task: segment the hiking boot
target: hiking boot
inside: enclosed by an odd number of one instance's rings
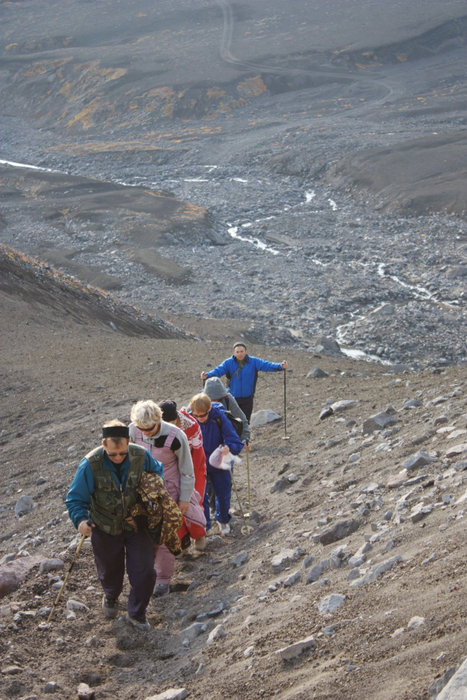
[[[102,608],[104,615],[107,619],[115,619],[118,614],[118,599],[108,596],[105,593],[102,600]]]
[[[224,536],[225,535],[229,534],[231,530],[230,525],[229,523],[222,523],[218,522],[218,526],[219,528],[220,534]]]
[[[127,612],[126,618],[127,622],[136,629],[140,631],[147,631],[151,628],[148,622],[145,615],[137,617],[130,617]]]
[[[153,597],[161,597],[169,594],[170,592],[170,588],[169,584],[157,584],[156,582],[153,593]]]
[[[204,551],[206,547],[206,537],[204,536],[195,540],[194,545],[196,550],[200,551]]]
[[[189,548],[191,544],[191,538],[189,533],[187,533],[182,537],[181,542],[181,546],[182,550],[185,550]]]

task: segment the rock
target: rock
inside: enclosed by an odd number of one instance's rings
[[[373,582],[396,564],[403,560],[399,554],[381,563],[374,566],[362,577],[358,579],[350,584],[350,588],[358,588]]]
[[[249,556],[248,552],[246,551],[242,551],[231,560],[232,565],[236,568],[241,566],[248,562]]]
[[[80,700],[95,700],[95,691],[92,690],[87,683],[80,683],[77,690],[78,698]]]
[[[253,413],[251,417],[250,424],[251,428],[265,425],[269,423],[277,421],[281,419],[281,416],[272,410],[270,409],[264,409]]]
[[[211,643],[226,636],[226,633],[223,624],[219,624],[211,631],[208,637],[207,642],[207,643]]]
[[[300,555],[297,550],[288,549],[280,550],[280,553],[274,556],[271,560],[271,565],[274,572],[278,573],[288,566],[292,562],[297,560]]]
[[[174,688],[170,688],[165,691],[156,695],[153,695],[145,698],[145,700],[184,700],[187,696],[187,690],[183,688],[178,689]]]
[[[436,460],[423,451],[419,451],[404,461],[402,465],[408,472],[436,461]]]
[[[321,369],[317,366],[314,366],[307,375],[308,378],[313,378],[318,379],[328,377],[329,375],[328,373]]]
[[[300,581],[301,579],[301,573],[300,571],[296,571],[288,576],[284,581],[284,586],[286,587],[290,587],[294,585]]]
[[[197,637],[201,634],[206,631],[206,625],[200,622],[196,622],[181,631],[181,637],[185,646],[185,642],[190,643]]]
[[[410,620],[407,626],[408,631],[409,630],[413,630],[417,629],[421,627],[425,624],[425,617],[415,616],[410,619]]]
[[[414,524],[418,522],[424,518],[433,511],[433,507],[431,504],[425,506],[422,501],[416,505],[412,510],[409,516],[411,520]]]
[[[467,443],[461,443],[454,446],[453,446],[446,451],[445,456],[448,458],[453,457],[457,457],[466,453],[467,453]]]
[[[332,403],[330,407],[332,409],[333,413],[338,413],[343,411],[356,404],[356,400],[351,399],[349,400],[342,400]]]
[[[360,521],[356,520],[345,520],[337,523],[332,527],[327,529],[320,534],[316,536],[316,540],[321,544],[326,545],[335,542],[344,538],[356,531],[360,526]]]
[[[48,559],[41,562],[39,566],[39,573],[47,573],[53,571],[60,570],[64,568],[64,561],[60,559]]]
[[[15,515],[19,518],[27,514],[33,510],[35,506],[33,499],[29,496],[23,494],[18,500],[15,505]]]
[[[318,605],[318,609],[321,614],[332,613],[336,611],[345,601],[345,595],[337,594],[330,594],[324,598],[319,601]]]
[[[391,425],[395,424],[397,420],[394,416],[386,412],[381,412],[372,416],[371,416],[365,420],[362,426],[362,430],[363,434],[369,434],[375,431],[382,430],[386,428]]]
[[[292,659],[296,658],[301,655],[304,651],[316,648],[316,641],[314,637],[310,636],[291,645],[281,648],[274,653],[284,661],[288,661]]]
[[[319,419],[322,420],[332,415],[333,415],[333,410],[330,406],[326,406],[328,407],[323,408],[319,416]]]
[[[465,700],[467,688],[467,657],[462,664],[436,698],[436,700]]]
[[[0,597],[4,596],[18,588],[20,584],[34,567],[40,564],[45,559],[40,555],[35,555],[18,558],[8,562],[0,567]]]
[[[284,476],[281,477],[276,481],[270,489],[270,493],[281,492],[289,488],[290,484],[289,480]]]

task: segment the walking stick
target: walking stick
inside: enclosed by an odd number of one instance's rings
[[[284,415],[284,435],[283,439],[288,441],[289,437],[287,434],[287,418],[286,397],[286,376],[287,370],[283,369],[284,382],[283,383],[283,393]]]
[[[51,618],[56,607],[60,599],[67,582],[70,574],[80,551],[86,536],[82,535],[74,555],[64,579],[61,587],[58,593],[54,603],[47,619],[47,622],[50,622]]]
[[[233,474],[231,472],[231,478],[232,484],[234,488],[238,502],[240,513],[242,518],[244,522],[244,526],[241,529],[242,533],[246,534],[253,530],[252,526],[248,525],[246,520],[246,516],[244,513],[239,496],[235,481],[233,477]]]
[[[246,452],[247,460],[247,474],[248,494],[248,506],[250,513],[251,511],[251,500],[250,479],[250,464],[249,451],[247,448]]]

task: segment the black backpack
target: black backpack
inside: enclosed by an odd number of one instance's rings
[[[241,437],[243,430],[243,421],[239,418],[233,415],[230,410],[223,408],[224,413],[228,418],[233,426],[238,436]],[[222,433],[222,422],[220,418],[215,418],[216,421]]]

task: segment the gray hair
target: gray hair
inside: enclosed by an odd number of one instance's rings
[[[162,420],[162,412],[159,406],[153,400],[147,400],[143,401],[139,401],[132,406],[131,411],[131,421],[135,423],[139,427],[148,428]]]

